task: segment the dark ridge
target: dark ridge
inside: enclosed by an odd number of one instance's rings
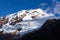
[[[56,40],[60,39],[60,19],[51,19],[47,20],[39,30],[36,30],[23,36],[20,40],[46,40],[46,39],[50,40],[54,40],[58,39]]]

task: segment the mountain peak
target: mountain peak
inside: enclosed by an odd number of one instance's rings
[[[22,10],[22,11],[18,11],[19,12],[13,13],[13,14],[10,14],[4,17],[2,17],[0,18],[0,31],[4,30],[4,33],[11,33],[11,32],[14,32],[15,33],[17,32],[16,30],[18,30],[18,29],[22,31],[20,31],[21,33],[29,30],[33,30],[33,29],[38,28],[39,23],[41,18],[42,19],[42,18],[46,18],[46,17],[54,16],[54,14],[49,14],[44,11],[41,9]],[[40,26],[44,23],[44,21],[43,22],[42,21]],[[36,20],[34,21],[34,20]],[[37,23],[35,24],[35,23]],[[33,26],[33,27],[32,26]],[[21,30],[22,29],[22,30]]]

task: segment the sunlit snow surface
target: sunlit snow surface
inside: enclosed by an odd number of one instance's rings
[[[1,29],[0,27],[0,31],[4,30],[4,31],[8,33],[11,32],[15,31],[19,28],[23,28],[22,29],[19,33],[21,36],[27,33],[31,32],[35,30],[37,30],[47,21],[45,20],[56,18],[54,19],[59,19],[60,17],[53,16],[55,15],[51,13],[52,14],[48,14],[41,9],[35,9],[31,10],[23,10],[16,13],[15,13],[5,16],[9,18],[9,21],[14,17],[17,15],[18,16],[22,14],[26,11],[29,11],[29,13],[26,13],[28,14],[24,17],[22,22],[20,22],[13,26],[8,24],[10,23],[8,21],[8,23],[3,25]],[[39,12],[34,14],[40,14],[34,19],[32,19],[30,13],[33,11],[36,11]],[[45,14],[43,17],[42,14]],[[13,19],[13,21],[14,21],[14,20]]]

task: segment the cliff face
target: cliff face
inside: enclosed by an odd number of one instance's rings
[[[25,35],[20,39],[24,40],[36,40],[45,39],[49,39],[47,38],[52,39],[60,39],[60,19],[49,19],[51,20],[47,20],[39,30],[35,31],[32,32]]]

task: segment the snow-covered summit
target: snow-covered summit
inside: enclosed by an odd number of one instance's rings
[[[14,33],[12,32],[16,33],[15,32],[22,34],[22,35],[29,32],[34,31],[32,30],[40,28],[47,19],[52,17],[53,16],[55,15],[51,13],[49,14],[47,13],[41,9],[38,8],[38,9],[25,10],[19,11],[15,13],[7,15],[6,17],[1,17],[0,20],[0,28],[1,26],[0,31],[5,31],[2,33]],[[16,30],[20,29],[20,31],[19,32]]]

